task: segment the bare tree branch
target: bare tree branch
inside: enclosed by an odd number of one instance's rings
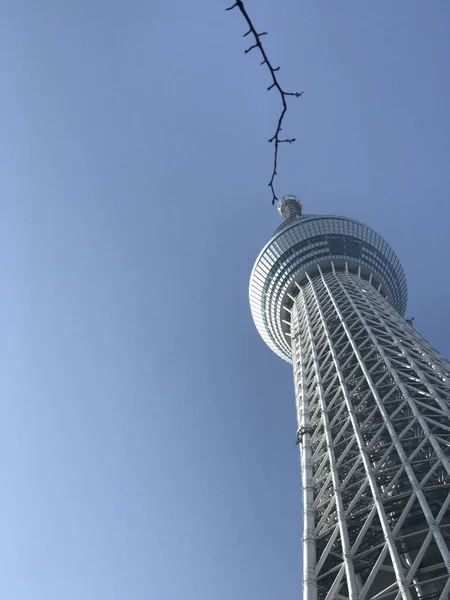
[[[274,158],[272,175],[268,185],[272,193],[272,205],[278,200],[275,190],[274,181],[277,175],[278,163],[278,150],[281,143],[291,143],[295,142],[295,138],[280,139],[280,135],[284,118],[287,110],[287,97],[290,96],[300,97],[304,92],[285,92],[280,85],[277,79],[276,73],[281,67],[274,68],[268,58],[265,50],[261,42],[261,37],[268,34],[266,31],[258,34],[245,8],[242,0],[236,0],[234,4],[226,9],[228,11],[238,8],[247,22],[249,29],[242,37],[246,37],[250,34],[253,34],[255,43],[245,50],[246,55],[252,50],[258,48],[263,58],[261,65],[267,65],[272,78],[272,84],[266,89],[269,91],[274,88],[278,90],[282,103],[282,110],[277,125],[275,133],[268,141],[274,144]]]

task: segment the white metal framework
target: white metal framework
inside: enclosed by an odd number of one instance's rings
[[[450,391],[448,365],[367,281],[354,274],[336,270],[331,262],[328,272],[320,267],[305,276],[291,307],[292,343],[301,454],[304,528],[304,600],[354,599],[363,600],[425,599],[447,600],[450,596]]]
[[[263,339],[276,354],[293,363],[298,421],[297,440],[300,446],[303,502],[303,600],[450,600],[450,364],[402,317],[406,306],[406,279],[397,257],[388,244],[367,226],[343,217],[302,216],[300,203],[292,195],[282,200],[280,211],[287,219],[260,253],[253,269],[250,284],[250,303],[254,321]]]

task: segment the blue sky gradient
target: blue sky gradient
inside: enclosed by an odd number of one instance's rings
[[[1,70],[0,219],[1,333],[0,510],[0,597],[10,600],[249,600],[301,598],[301,503],[292,376],[289,366],[270,353],[256,333],[248,307],[248,279],[254,259],[279,222],[267,186],[272,164],[271,138],[279,112],[279,96],[265,91],[271,80],[256,54],[243,55],[245,24],[237,11],[225,13],[226,2],[209,0],[160,2],[4,0],[0,7]],[[415,0],[268,2],[245,2],[258,28],[270,31],[265,43],[286,90],[305,90],[303,98],[291,100],[284,130],[298,142],[281,150],[277,191],[301,196],[307,212],[341,214],[366,222],[390,241],[405,267],[409,288],[409,316],[415,316],[418,329],[445,354],[450,356],[449,203],[450,116],[449,103],[450,6],[447,0]]]

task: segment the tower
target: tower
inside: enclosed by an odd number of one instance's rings
[[[303,511],[303,600],[448,600],[450,596],[450,364],[404,318],[408,291],[403,269],[393,250],[378,234],[362,223],[344,217],[303,215],[301,203],[293,196],[284,196],[277,209],[285,219],[258,256],[251,274],[249,295],[252,315],[261,337],[276,354],[293,365],[301,467]]]

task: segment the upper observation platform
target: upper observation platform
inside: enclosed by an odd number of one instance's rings
[[[262,338],[273,351],[285,360],[291,363],[291,347],[289,335],[289,327],[286,323],[286,313],[282,307],[292,304],[290,299],[298,293],[298,285],[306,275],[317,271],[317,265],[324,269],[347,269],[371,283],[393,306],[402,316],[406,310],[407,296],[406,278],[399,260],[393,250],[382,237],[366,225],[347,217],[333,216],[303,215],[301,202],[294,196],[288,195],[279,200],[278,210],[285,219],[262,250],[257,258],[251,274],[249,292],[251,312],[256,326]]]

